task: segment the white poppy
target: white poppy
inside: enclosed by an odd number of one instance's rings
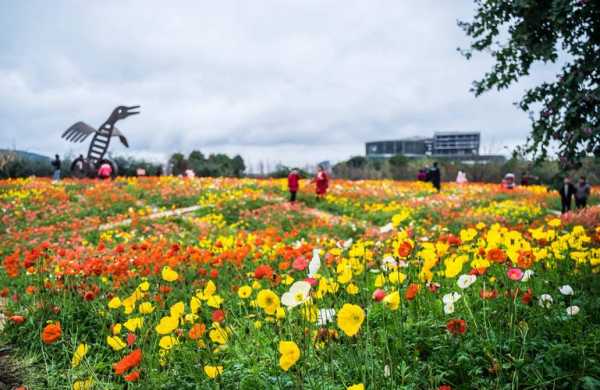
[[[353,243],[353,239],[351,238],[349,239],[343,243],[343,248],[346,249],[350,248],[351,247]]]
[[[309,269],[308,277],[314,277],[318,272],[320,268],[321,264],[321,262],[319,254],[320,249],[313,249],[313,256],[310,262],[309,263],[308,269]]]
[[[477,277],[474,275],[470,275],[464,274],[458,277],[457,284],[461,289],[465,289],[472,285],[476,281]]]
[[[305,302],[309,299],[309,294],[311,287],[310,283],[303,281],[298,281],[293,283],[289,291],[283,294],[281,298],[281,303],[290,309]]]
[[[391,370],[389,365],[385,365],[384,368],[384,377],[386,377],[386,378],[391,376]]]
[[[578,306],[574,305],[567,308],[566,311],[569,316],[573,316],[578,314],[580,310],[580,309]]]
[[[393,224],[391,222],[386,225],[381,227],[380,228],[379,230],[381,234],[387,233],[392,231],[393,229]]]
[[[569,296],[574,294],[574,291],[570,285],[564,285],[560,287],[559,286],[559,290],[562,295]]]
[[[524,271],[523,276],[521,280],[521,282],[526,282],[534,275],[534,271],[528,269]]]
[[[326,309],[319,309],[317,319],[317,323],[319,326],[323,326],[327,324],[329,322],[333,322],[335,314],[335,310],[333,308],[330,308]]]
[[[445,305],[450,304],[452,304],[458,301],[461,297],[461,295],[456,292],[452,292],[452,293],[445,294],[442,298],[442,300]]]
[[[397,267],[398,264],[395,259],[391,256],[387,256],[382,260],[382,264],[381,269],[385,271],[389,271],[392,267],[393,268]]]
[[[539,298],[538,302],[541,307],[543,307],[547,308],[551,306],[553,302],[553,298],[548,294],[542,294]]]
[[[446,314],[450,314],[454,313],[455,309],[454,303],[450,302],[444,305],[444,313]]]

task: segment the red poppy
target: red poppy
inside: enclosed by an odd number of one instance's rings
[[[480,297],[483,299],[493,299],[497,297],[497,291],[495,290],[486,290],[482,289],[480,292]]]
[[[142,352],[139,348],[124,357],[118,362],[113,365],[114,370],[117,375],[121,375],[130,369],[135,367],[139,365],[141,361],[142,357]]]
[[[411,283],[408,287],[405,294],[406,299],[410,301],[411,300],[413,300],[416,296],[421,287],[420,285],[415,283]]]
[[[531,288],[528,288],[528,289],[523,295],[521,298],[521,302],[526,305],[529,305],[533,297],[533,292]]]
[[[491,261],[498,263],[502,263],[506,261],[507,257],[506,253],[501,249],[497,248],[494,248],[487,251],[486,258]]]
[[[215,279],[217,278],[219,274],[218,272],[219,271],[215,269],[211,269],[210,274],[210,278]]]
[[[214,310],[212,314],[212,321],[215,322],[222,322],[225,318],[225,314],[223,310],[217,309],[218,310]]]
[[[273,272],[272,268],[268,265],[263,264],[258,266],[255,271],[254,277],[257,279],[264,279],[262,278],[270,279],[272,278]]]
[[[450,333],[454,335],[463,334],[465,333],[467,329],[467,325],[465,320],[459,319],[452,319],[448,321],[447,325],[447,329]]]
[[[18,325],[22,324],[25,320],[25,317],[24,317],[20,315],[14,315],[10,317],[9,316],[9,320],[15,324]]]
[[[125,381],[129,382],[133,382],[138,380],[140,376],[140,372],[137,370],[123,377]]]
[[[404,258],[405,258],[411,253],[412,249],[412,245],[408,241],[404,241],[399,245],[398,252],[399,257]]]
[[[134,344],[137,338],[137,336],[136,335],[132,333],[128,333],[127,338],[127,345],[130,346]]]
[[[86,291],[84,295],[84,299],[87,301],[91,301],[95,299],[96,295],[93,291]]]
[[[487,270],[487,268],[472,268],[469,273],[469,275],[481,276],[485,274]]]
[[[385,297],[386,295],[384,290],[380,289],[377,289],[373,292],[372,297],[373,299],[378,302],[382,301]]]
[[[438,388],[438,390],[452,390],[452,387],[449,385],[440,385]]]

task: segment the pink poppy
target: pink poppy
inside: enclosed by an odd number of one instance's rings
[[[313,287],[318,285],[318,280],[314,278],[308,277],[303,280],[307,282],[313,286]]]
[[[512,280],[517,281],[521,280],[523,276],[523,272],[521,269],[517,268],[510,268],[507,272],[507,276]]]
[[[309,264],[307,260],[302,256],[298,256],[294,261],[292,265],[293,268],[298,271],[303,271],[308,265]]]
[[[376,289],[373,293],[372,296],[374,300],[378,302],[383,300],[386,295],[384,290],[380,289]]]

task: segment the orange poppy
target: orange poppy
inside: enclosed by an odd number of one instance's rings
[[[43,329],[41,337],[43,342],[46,344],[51,344],[61,338],[62,332],[60,322],[56,322],[48,325]]]
[[[117,375],[121,375],[128,370],[137,366],[140,364],[142,357],[142,352],[139,348],[124,357],[118,362],[113,365],[114,370]]]
[[[201,338],[204,333],[205,333],[206,327],[204,324],[195,324],[190,330],[188,334],[190,338],[190,339],[195,340]]]

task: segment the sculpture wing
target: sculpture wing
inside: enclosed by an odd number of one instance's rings
[[[94,128],[84,122],[81,121],[76,123],[69,128],[62,134],[62,138],[64,138],[68,141],[73,142],[81,142],[85,140],[89,135],[96,132]]]
[[[123,134],[118,128],[114,127],[113,130],[112,136],[118,136],[121,142],[124,146],[129,147],[128,142],[126,138]]]

